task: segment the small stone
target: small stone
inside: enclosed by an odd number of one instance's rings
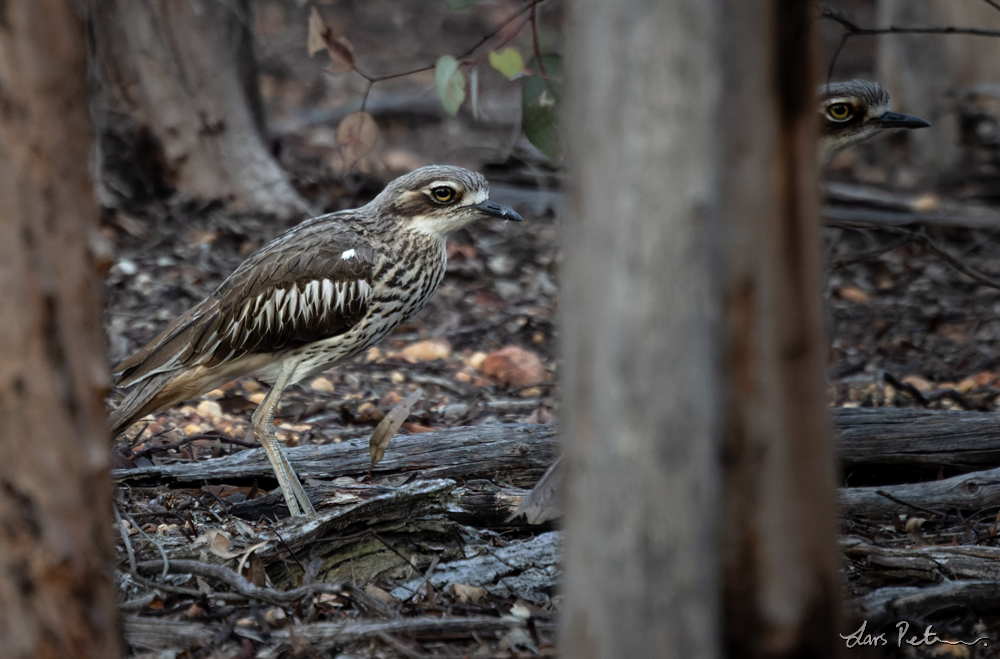
[[[257,381],[251,378],[246,378],[241,381],[244,392],[249,393],[261,392],[261,387]]]
[[[846,286],[837,290],[837,296],[843,299],[856,304],[866,304],[870,302],[870,296],[862,290],[856,287]]]
[[[384,358],[384,354],[382,350],[378,347],[374,346],[367,351],[366,356],[366,361],[371,362],[376,362],[380,361]]]
[[[253,403],[258,405],[261,404],[266,396],[266,394],[262,392],[258,392],[250,395],[249,400]]]
[[[423,361],[433,361],[439,359],[447,359],[451,354],[452,349],[450,343],[444,339],[437,338],[433,339],[423,340],[409,345],[401,351],[403,358],[410,363],[417,363]]]
[[[192,424],[187,424],[184,428],[184,432],[185,436],[189,436],[198,434],[202,433],[202,429],[199,425],[191,423]]]
[[[321,376],[313,379],[309,384],[310,388],[317,392],[326,393],[333,393],[335,389],[333,383],[327,378]]]
[[[406,379],[405,375],[398,371],[393,371],[390,377],[391,382],[395,384],[399,384],[405,381]]]
[[[214,424],[218,423],[222,415],[222,410],[220,404],[212,400],[204,400],[199,403],[196,409],[198,415]]]
[[[479,371],[481,365],[486,358],[488,353],[482,352],[475,352],[466,359],[466,363],[470,366]]]

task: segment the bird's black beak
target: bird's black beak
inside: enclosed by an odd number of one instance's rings
[[[887,112],[874,121],[884,129],[899,128],[908,128],[913,129],[929,127],[930,123],[925,120],[915,116],[893,112]]]
[[[487,200],[472,207],[487,215],[503,219],[520,222],[524,219],[515,211],[507,207]]]

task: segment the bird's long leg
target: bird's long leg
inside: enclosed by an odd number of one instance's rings
[[[252,431],[256,439],[264,448],[279,482],[291,515],[315,514],[315,511],[275,435],[273,420],[281,395],[295,372],[296,363],[285,361],[271,389],[252,416]]]

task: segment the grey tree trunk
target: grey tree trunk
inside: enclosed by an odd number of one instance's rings
[[[835,656],[837,652],[838,575],[835,541],[833,460],[825,401],[825,343],[821,329],[811,14],[807,2],[671,0],[657,3],[578,1],[569,10],[566,140],[572,178],[565,230],[562,313],[567,480],[565,589],[561,649],[569,657]]]
[[[307,205],[290,184],[287,176],[267,148],[263,112],[257,82],[256,61],[253,54],[249,0],[96,0],[91,3],[93,102],[98,138],[102,191],[106,203],[118,203],[175,190],[194,199],[223,200],[234,211],[260,211],[286,216],[308,212]]]
[[[15,0],[0,7],[0,76],[4,111],[0,116],[0,513],[0,657],[25,658],[52,657],[113,659],[121,654],[111,573],[111,511],[106,414],[103,400],[108,384],[96,273],[87,247],[91,233],[97,231],[97,210],[87,164],[93,134],[87,103],[85,27],[73,0]]]

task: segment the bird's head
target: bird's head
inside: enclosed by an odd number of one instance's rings
[[[876,83],[860,80],[832,83],[820,87],[819,94],[820,98],[819,109],[822,124],[817,153],[820,166],[825,166],[843,149],[890,130],[898,128],[921,128],[931,126],[928,122],[918,117],[889,111],[889,95]]]
[[[474,221],[487,217],[493,217],[522,222],[522,217],[512,209],[490,201],[488,182],[479,174],[462,168],[451,166],[434,165],[417,169],[394,180],[371,202],[387,217],[411,230],[443,239],[452,232]]]

